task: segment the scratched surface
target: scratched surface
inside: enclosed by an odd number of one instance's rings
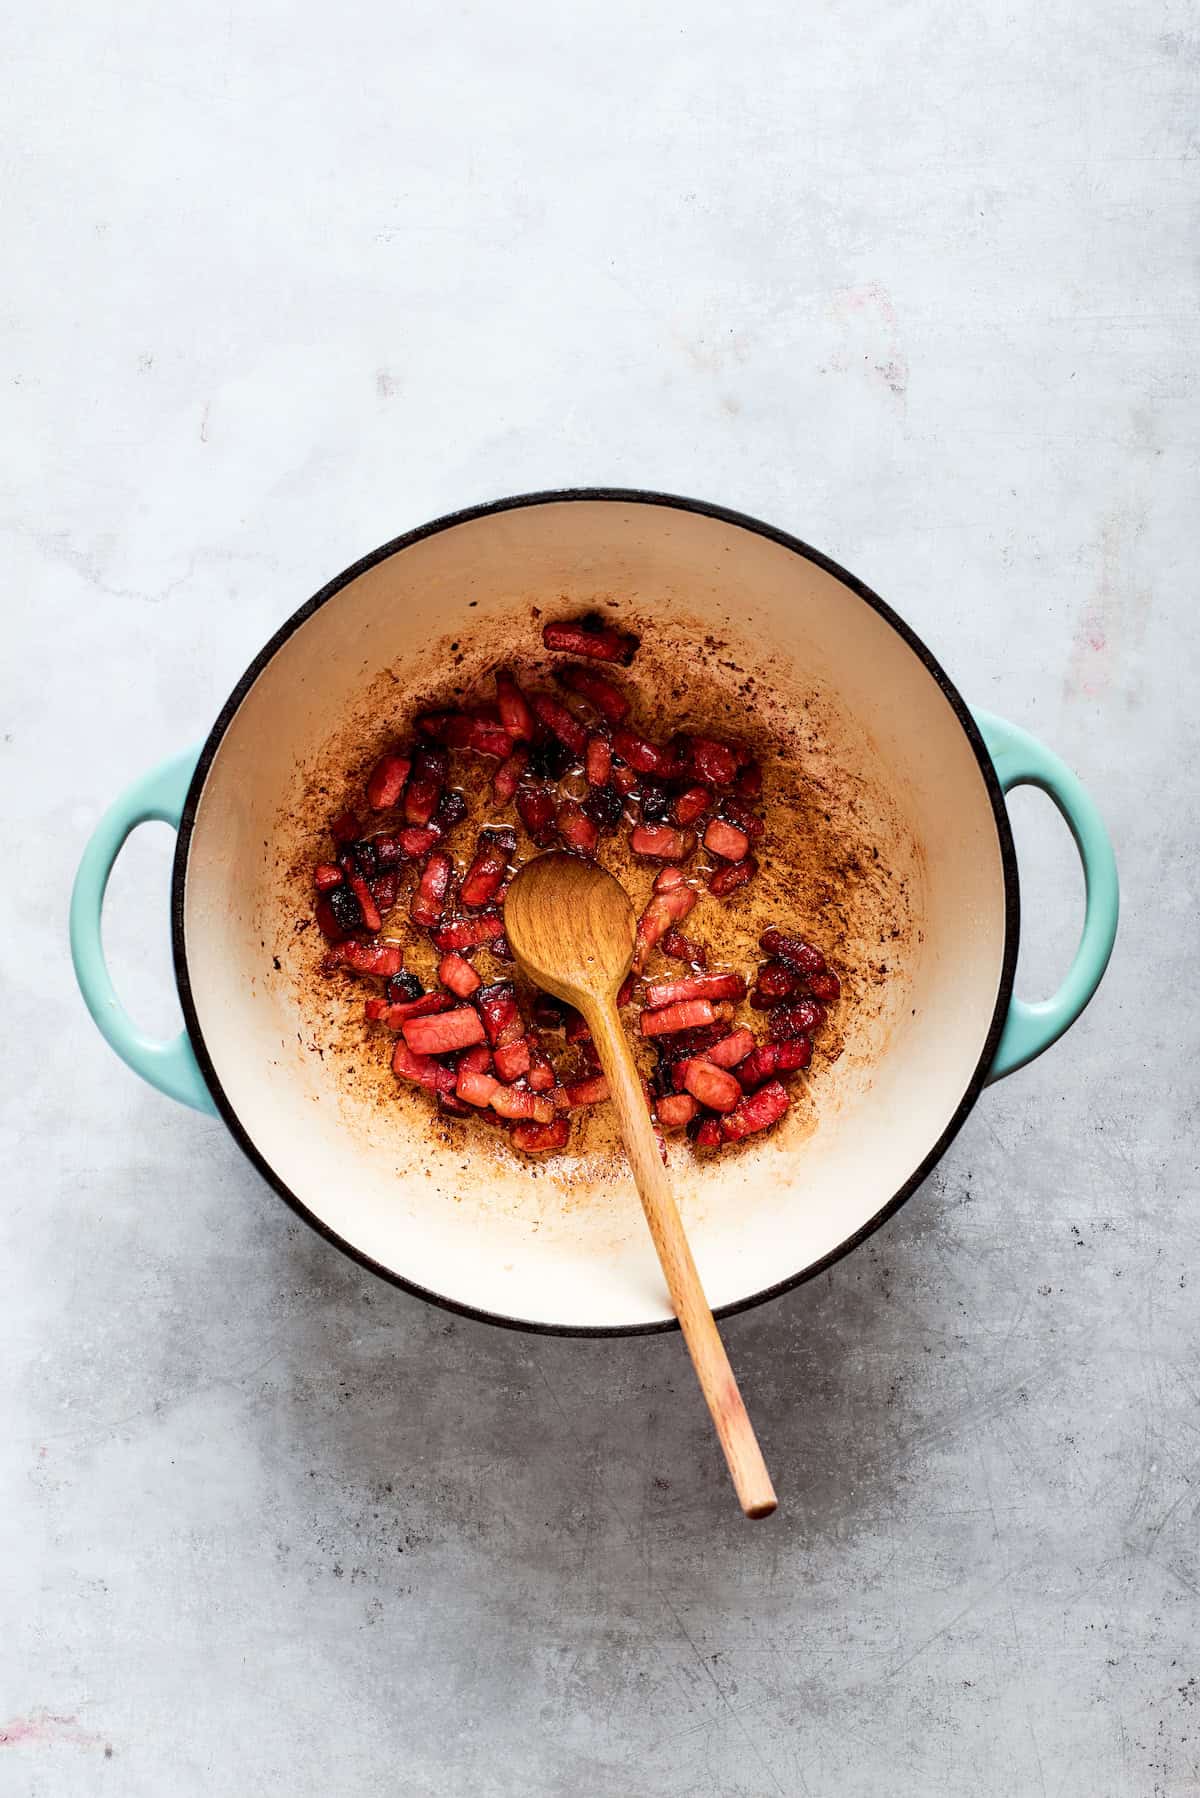
[[[1195,603],[1197,18],[1182,4],[832,5],[461,5],[88,9],[20,0],[6,15],[3,535],[6,627],[1,778],[11,857],[0,897],[3,1087],[0,1795],[64,1798],[249,1793],[701,1798],[1176,1795],[1200,1791],[1200,1360],[1197,1349],[1197,608]],[[527,1339],[456,1321],[369,1280],[291,1219],[217,1128],[127,1077],[82,1016],[63,953],[65,897],[83,833],[126,779],[204,731],[243,664],[292,606],[364,550],[443,509],[508,491],[590,480],[706,494],[786,525],[850,565],[927,635],[970,697],[1043,733],[1102,798],[1123,862],[1126,922],[1111,976],[1087,1018],[1045,1061],[985,1096],[943,1166],[881,1235],[819,1282],[729,1326],[729,1341],[784,1500],[774,1521],[751,1529],[736,1517],[676,1338],[614,1344]],[[114,876],[108,941],[125,992],[148,1026],[168,1026],[164,830],[138,835]],[[1081,897],[1065,834],[1040,799],[1014,804],[1029,903],[1021,989],[1045,992],[1070,953]]]

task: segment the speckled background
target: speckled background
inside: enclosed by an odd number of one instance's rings
[[[938,5],[508,5],[85,9],[19,0],[4,19],[6,232],[0,492],[5,568],[2,795],[10,835],[0,945],[4,1000],[0,1794],[56,1798],[281,1792],[349,1798],[705,1798],[1186,1794],[1200,1790],[1196,1088],[1197,609],[1194,595],[1198,19],[1173,0],[964,9]],[[742,506],[811,540],[873,585],[930,640],[968,696],[1043,733],[1101,797],[1119,848],[1127,909],[1113,969],[1093,1009],[1052,1055],[985,1096],[940,1170],[862,1253],[727,1332],[784,1501],[775,1520],[749,1528],[736,1515],[676,1338],[594,1343],[524,1338],[457,1321],[371,1281],[291,1218],[214,1123],[171,1106],[123,1072],[84,1017],[64,953],[66,895],[83,836],[111,795],[151,761],[202,735],[246,661],[289,610],[363,551],[440,511],[501,493],[583,481],[655,485]],[[172,1025],[166,926],[167,831],[141,831],[115,873],[107,941],[125,993],[148,1026]],[[1081,893],[1066,834],[1040,798],[1014,800],[1028,907],[1020,990],[1045,992],[1071,952]]]

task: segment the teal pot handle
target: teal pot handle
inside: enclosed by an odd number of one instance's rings
[[[101,930],[101,918],[106,887],[119,852],[134,828],[149,820],[163,821],[178,830],[184,802],[198,759],[199,749],[193,748],[169,758],[131,785],[104,814],[85,850],[75,880],[70,907],[70,942],[76,977],[87,1007],[105,1040],[131,1069],[164,1094],[206,1113],[215,1114],[216,1109],[185,1031],[167,1042],[152,1039],[139,1031],[119,1001],[104,958]]]
[[[1118,875],[1111,842],[1094,801],[1068,766],[1028,732],[986,711],[973,711],[1005,795],[1019,785],[1034,785],[1050,797],[1069,826],[1081,859],[1086,887],[1084,928],[1071,967],[1057,992],[1049,999],[1031,1004],[1013,996],[987,1080],[994,1081],[1031,1062],[1069,1029],[1091,1000],[1105,971],[1115,940],[1119,909]]]

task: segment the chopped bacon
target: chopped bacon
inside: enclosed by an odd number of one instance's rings
[[[335,945],[343,942],[349,932],[343,928],[332,905],[329,895],[325,894],[317,901],[314,912],[315,919],[322,934],[328,942]]]
[[[680,873],[680,883],[671,889],[655,891],[638,922],[633,964],[634,971],[640,972],[644,968],[647,956],[668,928],[683,921],[696,904],[696,893],[683,882]],[[669,872],[679,873],[679,870],[663,870]]]
[[[824,1009],[811,999],[774,1006],[769,1012],[768,1033],[772,1040],[781,1041],[802,1036],[810,1036],[824,1020]]]
[[[826,1004],[836,1003],[841,993],[841,986],[838,975],[828,970],[823,973],[813,974],[808,977],[808,990],[814,998]]]
[[[616,998],[616,1002],[619,1008],[628,1005],[632,999],[636,983],[636,977],[631,971],[620,986]]]
[[[655,876],[653,883],[653,892],[657,894],[667,893],[685,885],[687,881],[687,877],[681,869],[677,867],[667,866],[660,869]]]
[[[812,1053],[812,1042],[808,1036],[799,1036],[786,1041],[772,1041],[759,1045],[736,1066],[737,1077],[746,1090],[752,1090],[778,1073],[794,1072],[809,1065]]]
[[[713,1023],[716,1015],[711,1004],[707,1000],[701,999],[668,1006],[654,1011],[642,1012],[640,1020],[640,1029],[643,1036],[658,1036]]]
[[[720,1145],[723,1140],[722,1125],[723,1120],[719,1117],[711,1115],[700,1119],[693,1136],[694,1143],[700,1147],[715,1147]]]
[[[607,1100],[610,1096],[607,1078],[601,1073],[578,1081],[566,1084],[564,1088],[568,1107],[572,1109],[591,1106]]]
[[[329,828],[334,840],[339,844],[351,842],[361,837],[362,828],[356,815],[348,809],[339,813],[331,820]]]
[[[750,842],[757,841],[765,832],[765,821],[746,804],[732,797],[726,797],[722,802],[720,810],[721,817],[744,833]]]
[[[590,787],[601,788],[607,786],[612,770],[612,753],[611,746],[607,738],[599,734],[592,734],[587,740],[585,755],[585,773]]]
[[[486,1072],[466,1067],[461,1061],[457,1073],[456,1092],[457,1096],[468,1103],[481,1108],[489,1105],[492,1095],[500,1084],[493,1076]]]
[[[738,863],[744,861],[749,849],[749,840],[747,834],[722,818],[714,818],[708,825],[703,841],[709,851],[732,863]]]
[[[482,714],[462,711],[447,711],[420,715],[415,722],[423,734],[446,747],[469,750],[483,755],[504,759],[513,745],[510,736],[499,722]]]
[[[495,1047],[502,1047],[512,1043],[524,1035],[524,1027],[519,1011],[515,989],[508,981],[494,983],[482,989],[476,996],[476,1004],[482,1016],[489,1042]]]
[[[697,1101],[687,1092],[667,1095],[658,1099],[656,1105],[658,1119],[664,1129],[673,1129],[682,1128],[697,1115],[698,1109]]]
[[[601,620],[590,616],[577,622],[564,621],[546,624],[542,634],[545,647],[553,651],[609,662],[631,663],[640,639],[633,635],[624,635],[613,628],[604,626]]]
[[[775,958],[763,964],[759,970],[751,1003],[755,1009],[768,1009],[781,1000],[789,998],[801,992],[806,984],[805,976],[793,965],[779,958]]]
[[[734,783],[734,790],[740,798],[749,799],[758,798],[762,793],[763,779],[761,765],[757,760],[749,760],[739,770]]]
[[[706,1058],[716,1066],[727,1069],[735,1067],[755,1048],[755,1040],[751,1031],[743,1026],[732,1032],[705,1052]]]
[[[448,758],[445,750],[424,745],[416,750],[404,797],[404,810],[406,822],[411,825],[427,825],[435,811],[448,771]]]
[[[673,926],[664,932],[659,945],[663,954],[673,959],[688,963],[694,967],[704,969],[707,964],[707,952],[704,946],[685,936]]]
[[[516,832],[510,827],[491,827],[480,832],[475,855],[462,883],[461,892],[462,903],[469,908],[478,908],[492,903],[505,879],[510,861],[516,850]]]
[[[396,1039],[392,1057],[392,1071],[397,1077],[412,1081],[431,1091],[440,1092],[454,1092],[457,1081],[455,1070],[440,1063],[431,1056],[413,1050],[402,1035]]]
[[[494,954],[498,952],[496,946],[503,937],[503,920],[497,913],[485,911],[471,918],[454,918],[437,929],[434,936],[435,946],[442,952],[467,950],[487,943]]]
[[[382,927],[382,918],[370,888],[350,856],[345,856],[342,861],[346,884],[358,902],[362,916],[362,927],[372,934],[377,933]]]
[[[565,1035],[568,1043],[592,1043],[591,1033],[586,1021],[580,1013],[572,1010],[569,1014],[565,1028]]]
[[[629,699],[610,681],[597,671],[584,667],[554,668],[555,678],[571,691],[587,699],[611,723],[621,723],[628,715],[630,708]]]
[[[411,767],[411,756],[399,753],[387,753],[377,762],[368,780],[366,790],[367,803],[372,810],[384,810],[395,806],[398,802],[408,779]]]
[[[707,784],[713,786],[727,786],[733,783],[737,770],[737,759],[733,751],[723,743],[703,737],[690,737],[687,746],[689,763],[699,778]]]
[[[405,1020],[401,1032],[413,1052],[434,1055],[447,1054],[482,1041],[484,1036],[484,1026],[479,1014],[472,1006],[462,1006],[443,1013]]]
[[[612,785],[622,797],[627,796],[636,789],[638,782],[638,777],[635,771],[630,767],[619,764],[615,764],[612,768],[610,777]]]
[[[438,969],[438,980],[459,998],[469,998],[482,984],[481,979],[468,960],[457,953],[451,952],[442,957]]]
[[[768,955],[784,959],[806,974],[820,974],[827,971],[827,963],[822,951],[803,939],[789,935],[775,928],[765,929],[759,939],[760,946]]]
[[[460,1056],[457,1064],[460,1071],[465,1068],[477,1072],[491,1072],[493,1061],[491,1050],[486,1043],[479,1043],[467,1048]]]
[[[669,751],[658,747],[627,727],[619,726],[613,732],[613,749],[620,758],[639,773],[658,775],[668,778],[673,778],[678,769],[677,758]]]
[[[696,839],[693,832],[678,830],[666,825],[649,825],[641,824],[634,829],[630,837],[630,847],[633,853],[645,859],[677,863],[686,859],[695,848]]]
[[[341,869],[333,864],[327,863],[319,863],[313,869],[313,885],[319,893],[325,893],[342,884],[343,880],[343,874]]]
[[[693,1058],[684,1064],[684,1087],[706,1108],[723,1113],[732,1111],[744,1096],[742,1087],[734,1075],[701,1058]]]
[[[556,808],[553,794],[546,788],[526,785],[519,788],[516,798],[517,811],[523,825],[535,845],[540,848],[548,847],[554,837]]]
[[[468,809],[464,795],[457,789],[446,788],[442,793],[429,825],[443,834],[465,819]]]
[[[496,673],[496,693],[500,722],[509,737],[515,740],[529,740],[533,738],[535,727],[534,718],[526,697],[512,675],[502,670]]]
[[[672,804],[672,815],[676,823],[681,826],[691,825],[699,819],[712,803],[714,796],[710,788],[702,785],[692,785],[677,795]]]
[[[758,870],[758,863],[754,856],[749,855],[739,862],[726,864],[714,870],[709,876],[708,885],[710,892],[716,897],[725,897],[752,879]]]
[[[558,699],[549,694],[534,694],[531,701],[534,710],[541,723],[576,757],[582,757],[586,748],[587,732],[584,727]]]
[[[367,999],[365,1012],[368,1021],[380,1022],[394,1032],[400,1031],[405,1021],[411,1018],[437,1014],[450,1009],[454,1003],[453,997],[447,992],[430,992],[406,1001],[392,1001],[382,998]]]
[[[739,999],[745,996],[746,984],[743,976],[735,972],[703,974],[676,981],[653,983],[646,988],[645,997],[647,1008],[654,1009],[696,999]]]
[[[786,1090],[779,1081],[770,1081],[742,1099],[740,1103],[720,1120],[721,1135],[725,1142],[738,1141],[750,1134],[766,1129],[778,1121],[788,1111],[790,1100]]]
[[[403,965],[403,949],[400,943],[383,940],[367,944],[350,939],[332,947],[324,963],[326,970],[331,971],[340,967],[356,974],[386,977],[399,973]]]
[[[381,873],[370,882],[370,890],[380,913],[386,915],[395,904],[399,888],[400,876],[398,870],[392,868]]]
[[[554,996],[543,991],[538,991],[533,1002],[533,1018],[539,1028],[549,1030],[561,1030],[566,1020],[568,1008]]]
[[[529,1043],[525,1037],[521,1037],[512,1042],[496,1047],[494,1054],[494,1064],[499,1078],[506,1083],[511,1083],[527,1073],[531,1065],[531,1056]]]
[[[505,1119],[528,1120],[547,1125],[554,1120],[555,1108],[552,1098],[544,1094],[536,1093],[527,1087],[500,1084],[489,1100],[491,1108]]]
[[[555,1075],[553,1066],[537,1038],[532,1033],[524,1039],[529,1046],[530,1064],[526,1077],[531,1088],[536,1091],[548,1091],[555,1086]]]
[[[547,1124],[529,1123],[519,1123],[512,1129],[511,1138],[514,1147],[523,1152],[533,1154],[560,1150],[565,1147],[569,1136],[569,1122],[565,1117],[559,1117]]]
[[[410,904],[410,917],[419,927],[433,929],[439,924],[443,914],[453,871],[452,859],[444,852],[438,851],[429,856]]]
[[[598,826],[588,817],[576,801],[568,799],[561,803],[557,812],[557,829],[564,842],[572,849],[584,855],[593,855],[600,837]]]
[[[498,805],[508,804],[513,798],[528,761],[528,749],[522,744],[518,744],[500,765],[493,778],[492,790],[493,798]]]

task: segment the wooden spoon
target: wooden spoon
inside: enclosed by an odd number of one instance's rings
[[[664,1167],[633,1054],[620,1022],[615,996],[630,967],[636,936],[634,912],[623,887],[600,866],[569,853],[554,851],[531,859],[516,874],[504,903],[505,932],[519,964],[530,980],[579,1010],[589,1027],[610,1089],[624,1143],[675,1311],[744,1512],[751,1518],[765,1517],[776,1509],[776,1495],[698,1275]]]

